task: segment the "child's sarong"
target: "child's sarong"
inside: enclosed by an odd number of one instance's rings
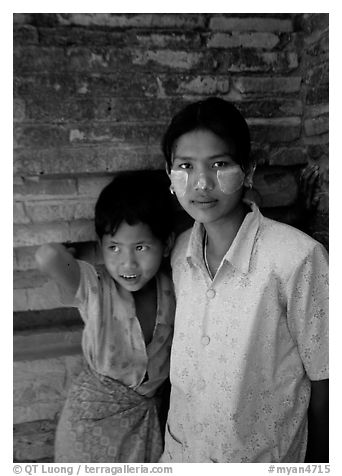
[[[59,421],[57,428],[55,444],[55,462],[86,462],[90,463],[123,462],[141,463],[148,462],[158,462],[163,450],[163,441],[157,411],[156,399],[144,397],[116,380],[101,376],[87,367],[81,373],[71,388]]]

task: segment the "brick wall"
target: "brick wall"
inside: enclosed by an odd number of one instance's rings
[[[19,461],[52,461],[55,424],[69,385],[81,366],[80,346],[81,324],[77,311],[60,307],[55,298],[54,285],[36,270],[33,256],[37,246],[47,241],[68,242],[94,251],[93,208],[98,193],[117,171],[132,169],[154,168],[157,175],[163,174],[164,163],[160,151],[160,138],[172,114],[185,104],[209,95],[219,95],[234,102],[247,118],[252,133],[253,153],[258,162],[255,185],[261,196],[262,211],[269,216],[303,228],[298,199],[298,178],[301,170],[306,163],[319,163],[322,173],[320,179],[321,198],[317,210],[311,216],[306,229],[327,245],[328,188],[328,14],[233,14],[14,14],[14,367],[14,460]]]

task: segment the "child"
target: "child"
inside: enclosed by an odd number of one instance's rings
[[[161,266],[164,258],[168,256],[172,240],[172,201],[167,187],[158,184],[153,172],[132,172],[119,175],[100,194],[95,209],[95,226],[102,252],[104,265],[103,269],[96,269],[86,262],[75,260],[62,245],[44,245],[37,250],[36,259],[40,269],[56,281],[61,289],[64,303],[78,308],[85,324],[82,341],[82,347],[86,364],[70,391],[57,428],[55,447],[55,462],[157,462],[162,452],[162,434],[158,418],[156,393],[169,376],[169,357],[173,332],[174,298],[172,282]]]
[[[233,105],[219,98],[209,98],[186,107],[174,117],[164,136],[163,147],[172,189],[182,207],[195,221],[193,228],[180,235],[173,250],[171,261],[177,303],[170,369],[171,391],[164,452],[160,462],[205,462],[226,463],[249,462],[303,462],[328,461],[328,343],[327,284],[328,280],[327,253],[319,243],[295,228],[263,217],[255,204],[244,200],[245,189],[251,187],[255,165],[249,160],[250,142],[248,125]]]

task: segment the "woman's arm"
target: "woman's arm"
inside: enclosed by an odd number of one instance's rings
[[[305,462],[312,463],[318,462],[319,463],[329,462],[329,380],[322,380],[320,381],[311,381],[311,395],[308,413],[308,442]]]
[[[70,297],[74,297],[79,286],[80,280],[80,270],[78,262],[75,259],[66,249],[62,244],[45,244],[39,247],[35,255],[37,264],[40,270],[46,274],[65,290]]]

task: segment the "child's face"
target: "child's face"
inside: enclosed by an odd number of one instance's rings
[[[183,208],[196,220],[205,224],[226,218],[235,208],[241,204],[245,176],[239,165],[234,160],[236,152],[235,146],[224,141],[209,130],[195,130],[181,136],[175,143],[173,154],[173,162],[170,177],[176,195]]]
[[[131,292],[137,291],[143,288],[155,275],[159,269],[162,259],[165,254],[165,248],[161,241],[152,234],[150,228],[147,224],[141,223],[132,226],[123,221],[117,230],[113,235],[109,234],[105,234],[101,241],[101,245],[104,262],[107,270],[114,280],[126,289]]]

